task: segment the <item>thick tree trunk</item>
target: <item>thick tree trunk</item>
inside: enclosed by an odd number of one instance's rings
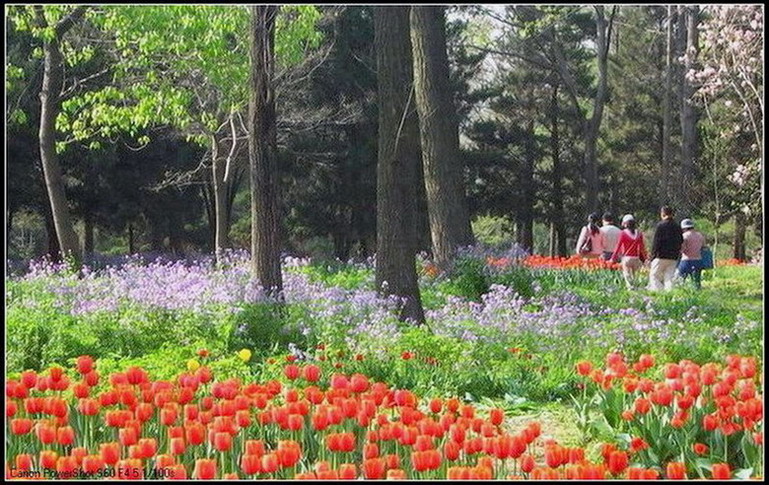
[[[698,51],[698,36],[699,8],[695,5],[685,6],[686,18],[686,54],[681,79],[681,114],[680,118],[682,134],[681,180],[680,184],[681,202],[680,213],[685,216],[689,216],[693,206],[691,195],[695,175],[696,159],[698,155],[698,136],[697,127],[699,116],[698,110],[692,100],[696,90],[692,83],[686,79],[686,73],[690,70],[695,68]]]
[[[533,121],[528,121],[526,129],[526,137],[524,143],[524,161],[521,173],[522,206],[518,210],[518,238],[517,242],[527,250],[533,253],[533,229],[535,197],[534,174],[535,154],[534,125]]]
[[[251,6],[250,79],[249,120],[249,156],[251,176],[251,191],[252,239],[251,250],[252,276],[266,291],[275,296],[280,297],[282,290],[282,281],[280,256],[276,172],[276,156],[277,138],[275,104],[273,80],[274,76],[274,52],[275,22],[278,6]]]
[[[416,194],[415,220],[416,232],[416,250],[418,254],[421,251],[432,252],[432,247],[429,215],[427,198],[424,175],[424,165],[422,159],[421,153],[419,153],[418,160],[418,166]],[[411,106],[415,106],[413,96]],[[419,129],[417,120],[417,135]],[[419,150],[419,140],[417,140],[418,148]]]
[[[567,251],[564,230],[564,209],[562,189],[562,173],[560,157],[560,136],[559,113],[558,94],[559,86],[555,85],[551,100],[551,154],[553,166],[552,169],[552,193],[553,199],[552,222],[555,232],[555,240],[557,245],[556,254],[559,256],[567,256]]]
[[[52,262],[61,262],[61,252],[53,218],[51,213],[50,206],[47,206],[44,212],[44,216],[47,238],[47,254]]]
[[[663,87],[662,106],[663,115],[662,122],[662,152],[659,181],[659,193],[658,200],[660,205],[670,204],[670,182],[671,178],[670,174],[672,165],[671,130],[673,122],[672,115],[672,102],[673,60],[674,45],[673,34],[674,13],[673,8],[670,4],[667,8],[666,43],[665,82]]]
[[[593,112],[585,125],[585,148],[584,157],[586,188],[587,192],[586,196],[587,210],[591,212],[600,210],[598,197],[600,190],[600,183],[598,175],[597,142],[607,93],[608,77],[608,56],[611,30],[613,21],[613,13],[609,21],[605,18],[603,6],[595,6],[597,31],[596,38],[598,77],[598,84],[593,106]]]
[[[228,187],[224,179],[225,171],[225,161],[220,155],[218,142],[214,136],[211,136],[212,150],[212,175],[214,195],[214,210],[215,228],[214,251],[217,263],[219,263],[223,252],[229,245],[227,207]]]
[[[744,212],[739,209],[735,214],[735,227],[733,245],[733,258],[743,261],[746,260],[746,249],[745,245],[746,227],[746,216]]]
[[[449,72],[445,33],[444,7],[434,6],[414,6],[410,15],[415,97],[419,120],[425,183],[434,257],[438,266],[447,266],[457,247],[472,244],[473,239],[463,180],[463,167],[459,150],[458,124],[449,83]]]
[[[55,122],[61,106],[60,94],[63,86],[63,57],[60,50],[60,42],[66,32],[81,19],[88,7],[80,6],[75,9],[54,27],[53,38],[43,43],[44,61],[44,69],[42,85],[40,93],[41,111],[39,134],[40,156],[55,229],[62,255],[71,259],[77,268],[82,258],[78,237],[75,231],[67,202],[62,174],[55,148]],[[36,6],[36,17],[39,27],[48,27],[45,19],[42,6]]]
[[[404,320],[409,319],[419,323],[425,322],[418,282],[415,257],[418,249],[419,213],[419,186],[422,182],[418,122],[413,96],[411,46],[409,39],[409,7],[373,7],[378,79],[378,109],[377,217],[376,286],[384,295],[395,295],[405,300],[400,316]]]

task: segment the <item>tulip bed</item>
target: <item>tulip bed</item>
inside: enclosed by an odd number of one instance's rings
[[[755,359],[731,355],[724,366],[685,362],[665,364],[660,382],[652,378],[659,370],[651,356],[643,355],[631,366],[620,353],[607,355],[607,369],[594,369],[590,362],[577,363],[577,373],[588,378],[581,401],[585,411],[595,403],[609,422],[629,438],[602,443],[600,454],[591,458],[584,447],[564,447],[549,437],[537,421],[512,429],[502,408],[483,409],[455,398],[431,398],[378,382],[362,374],[326,373],[317,365],[288,358],[281,378],[255,383],[213,374],[208,366],[195,363],[173,380],[153,380],[146,370],[136,366],[105,376],[100,375],[98,363],[86,355],[77,359],[73,373],[56,366],[39,373],[29,370],[6,382],[6,477],[169,479],[259,478],[270,479],[645,479],[698,477],[719,479],[761,477],[762,403],[757,386],[760,381]],[[205,362],[207,351],[199,352]]]

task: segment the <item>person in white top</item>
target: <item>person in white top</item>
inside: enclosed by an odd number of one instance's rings
[[[615,225],[614,224],[614,218],[612,214],[608,212],[603,214],[602,221],[603,224],[599,231],[603,234],[604,244],[602,258],[607,261],[611,260],[612,255],[616,249],[622,230]]]
[[[602,256],[604,249],[604,238],[598,225],[600,217],[597,213],[592,213],[588,218],[588,224],[582,228],[577,242],[576,253],[580,255],[584,258],[598,258]]]

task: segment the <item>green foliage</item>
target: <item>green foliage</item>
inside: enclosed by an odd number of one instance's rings
[[[294,309],[292,305],[281,305],[269,303],[247,304],[232,319],[232,327],[231,339],[227,346],[230,351],[235,351],[245,348],[265,354],[277,347],[285,349],[290,342],[302,348],[306,345],[306,340],[292,320],[301,309]]]
[[[190,139],[204,145],[210,144],[209,134],[217,133],[230,114],[244,110],[248,97],[249,62],[248,53],[249,12],[244,6],[163,5],[159,6],[105,6],[92,19],[93,24],[114,39],[112,83],[97,91],[87,92],[64,103],[56,125],[59,131],[72,134],[76,139],[109,138],[123,131],[134,137],[151,126],[168,125],[188,132]],[[298,63],[308,50],[318,46],[322,37],[314,28],[320,14],[314,6],[288,6],[283,8],[276,24],[276,54],[279,65],[285,67]],[[93,47],[67,56],[68,62],[93,55]]]
[[[478,242],[492,246],[499,246],[512,243],[513,239],[513,226],[511,221],[506,217],[501,217],[488,215],[478,217],[472,221],[472,228],[473,234]]]
[[[472,257],[460,257],[454,263],[452,269],[452,275],[445,287],[446,291],[450,294],[467,298],[476,301],[480,301],[482,295],[488,291],[490,284],[488,277],[487,278],[486,262]]]

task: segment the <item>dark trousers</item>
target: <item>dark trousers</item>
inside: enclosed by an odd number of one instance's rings
[[[701,260],[681,260],[678,267],[678,271],[680,276],[685,280],[690,274],[694,283],[695,288],[700,289],[701,287],[701,275],[702,269]]]

